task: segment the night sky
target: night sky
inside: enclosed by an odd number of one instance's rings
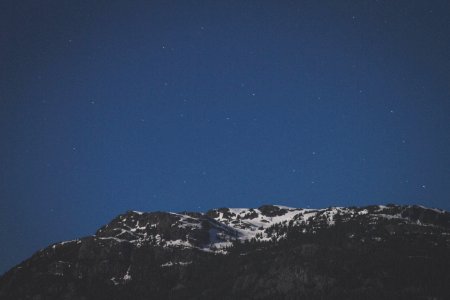
[[[0,274],[50,243],[91,234],[118,214],[130,210],[202,211],[218,207],[255,207],[269,203],[300,207],[323,207],[394,203],[417,204],[450,210],[450,3],[446,1],[76,1],[25,1],[7,0],[0,3],[0,240]]]

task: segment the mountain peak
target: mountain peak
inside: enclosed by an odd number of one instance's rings
[[[347,222],[359,219],[371,220],[375,222],[388,219],[403,223],[450,227],[448,212],[440,210],[427,208],[422,206],[374,205],[363,207],[332,207],[321,209],[308,209],[266,204],[256,208],[228,208],[224,207],[203,212],[143,212],[129,211],[118,216],[95,233],[94,237],[100,239],[112,239],[119,242],[124,241],[138,244],[147,243],[158,246],[195,248],[204,251],[213,251],[226,252],[226,248],[231,246],[234,241],[245,241],[253,239],[264,241],[285,238],[281,235],[273,236],[271,227],[280,226],[302,227],[304,231],[312,231],[322,227],[333,226],[337,222]]]
[[[425,295],[423,299],[429,298],[444,299],[430,295],[428,291],[434,291],[440,295],[450,295],[450,291],[440,278],[450,278],[450,212],[416,205],[404,206],[389,204],[360,207],[330,207],[321,209],[297,208],[275,205],[263,205],[257,208],[218,208],[203,212],[147,212],[127,211],[96,231],[94,235],[74,240],[54,244],[38,252],[0,278],[0,299],[146,299],[154,297],[161,299],[176,299],[245,298],[249,295],[261,295],[260,299],[287,298],[330,299],[322,294],[325,288],[342,298],[358,298],[365,297],[386,298],[402,295],[411,300],[418,293]],[[392,290],[397,270],[411,270],[401,275],[411,281],[400,281],[397,288]],[[428,283],[421,289],[412,291],[410,283],[420,280]],[[422,274],[431,274],[436,282],[430,283]],[[213,281],[213,285],[205,278]]]

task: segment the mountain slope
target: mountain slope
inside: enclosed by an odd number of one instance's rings
[[[190,212],[175,213],[157,212],[144,213],[132,211],[120,215],[101,228],[92,236],[51,245],[9,271],[0,278],[0,299],[272,299],[359,299],[363,298],[378,299],[450,299],[450,223],[450,213],[418,206],[400,206],[396,205],[321,209],[300,209],[281,206],[266,205],[255,209],[241,209],[223,208],[211,210],[206,213]]]

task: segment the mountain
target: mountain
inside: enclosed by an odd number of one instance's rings
[[[255,209],[218,208],[205,213],[195,212],[142,212],[130,211],[118,216],[91,236],[49,245],[0,277],[0,299],[31,299],[36,300],[61,299],[323,299],[450,299],[450,212],[418,206],[376,205],[364,207],[334,207],[323,209],[303,209],[272,205],[265,205]]]

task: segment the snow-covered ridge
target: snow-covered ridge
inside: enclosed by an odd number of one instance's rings
[[[93,238],[107,242],[131,243],[138,247],[145,245],[152,245],[180,249],[198,249],[204,251],[219,253],[226,253],[226,248],[230,246],[236,241],[242,242],[254,239],[260,241],[279,240],[285,238],[287,231],[279,229],[291,227],[298,228],[304,232],[313,232],[320,228],[333,226],[338,222],[344,222],[361,220],[369,224],[375,224],[384,220],[393,220],[400,223],[450,227],[448,212],[419,206],[376,205],[364,207],[333,207],[321,209],[313,209],[297,208],[275,205],[264,205],[258,208],[221,208],[211,210],[205,213],[193,212],[174,213],[170,212],[143,212],[131,211],[120,215],[107,225],[99,229]]]

